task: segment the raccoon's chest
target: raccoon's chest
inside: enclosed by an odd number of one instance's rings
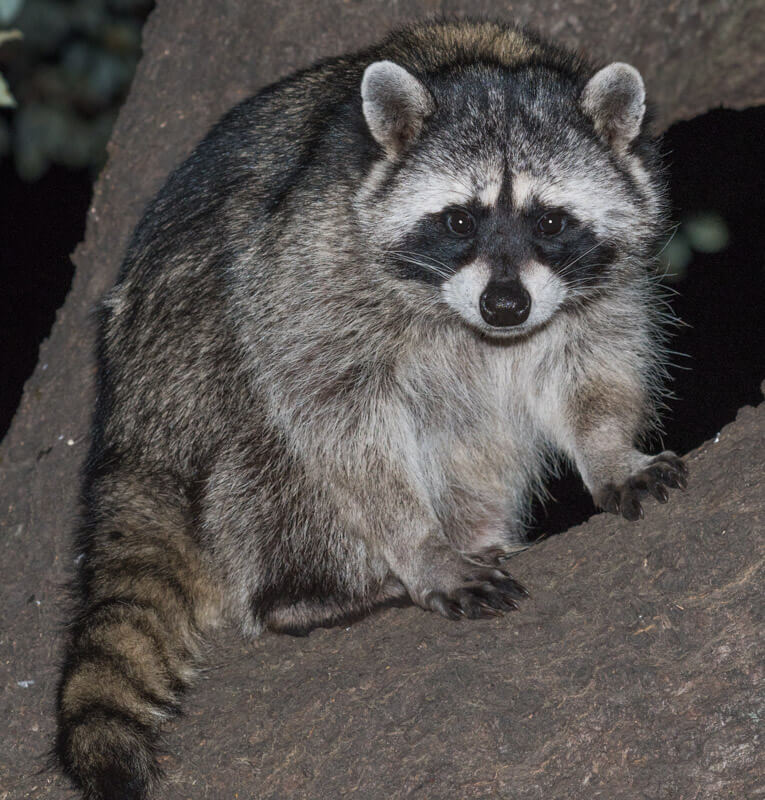
[[[495,452],[500,463],[505,452],[512,461],[512,452],[529,436],[533,434],[533,416],[529,412],[529,390],[535,370],[529,359],[518,358],[515,352],[499,349],[480,352],[480,357],[468,358],[445,365],[424,363],[410,375],[407,382],[411,390],[411,403],[418,427],[424,436],[440,441],[446,448],[464,448],[486,452]]]
[[[499,349],[444,373],[424,370],[418,375],[421,390],[416,394],[429,399],[419,403],[416,410],[417,456],[431,497],[451,538],[478,548],[492,545],[519,528],[530,483],[537,479],[543,460],[542,441],[527,407],[528,366]]]

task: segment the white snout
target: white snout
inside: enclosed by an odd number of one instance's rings
[[[540,326],[553,316],[564,300],[566,295],[566,287],[564,283],[556,273],[541,262],[531,261],[521,271],[522,282],[532,299],[531,310],[529,316],[522,327],[529,328]]]
[[[527,263],[520,271],[520,281],[531,297],[531,306],[528,318],[521,324],[503,328],[490,326],[483,318],[480,308],[480,300],[491,279],[491,270],[488,264],[479,259],[465,266],[442,284],[441,290],[444,301],[461,316],[467,324],[495,337],[506,337],[523,334],[545,323],[558,310],[566,295],[566,287],[562,280],[550,268],[539,262],[533,261]]]
[[[491,273],[488,264],[478,260],[463,267],[448,280],[443,283],[441,289],[443,298],[448,305],[460,314],[467,323],[482,330],[489,327],[483,320],[480,311],[480,298],[489,281]]]

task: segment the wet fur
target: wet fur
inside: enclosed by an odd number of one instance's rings
[[[453,618],[510,610],[524,593],[502,569],[501,557],[523,545],[524,518],[555,452],[573,460],[599,503],[631,516],[641,496],[682,482],[683,468],[671,454],[652,459],[633,445],[655,421],[662,380],[661,312],[649,261],[663,223],[663,189],[655,147],[644,134],[616,153],[575,105],[594,68],[518,29],[487,23],[452,23],[408,28],[364,53],[325,62],[264,90],[226,114],[150,205],[133,237],[117,285],[101,305],[98,400],[84,482],[77,604],[59,690],[57,751],[64,768],[90,800],[144,798],[157,786],[156,747],[160,724],[177,712],[208,631],[229,621],[251,636],[266,628],[300,633],[402,596]],[[456,175],[484,198],[486,218],[518,229],[499,231],[486,241],[523,242],[550,186],[525,174],[551,153],[573,174],[587,173],[582,195],[611,198],[613,218],[582,198],[579,240],[565,253],[525,250],[496,257],[514,263],[530,257],[556,263],[568,299],[542,327],[505,342],[476,330],[442,299],[441,289],[473,256],[437,250],[425,179],[413,185],[411,169]],[[391,59],[422,80],[438,101],[424,125],[401,129],[403,158],[388,157],[367,130],[358,91],[367,64]],[[511,136],[518,176],[500,191],[493,158]],[[575,160],[558,145],[567,130],[580,142]],[[601,248],[566,275],[566,264],[593,244]],[[515,96],[494,92],[508,74],[516,79]]]

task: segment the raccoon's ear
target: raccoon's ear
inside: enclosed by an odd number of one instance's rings
[[[597,133],[618,151],[624,151],[640,132],[645,110],[645,87],[640,73],[628,63],[615,62],[600,70],[589,80],[580,97],[580,104],[583,111],[593,122]]]
[[[435,110],[435,103],[429,91],[420,81],[406,70],[393,62],[385,60],[372,63],[366,68],[361,84],[362,108],[367,125],[373,137],[383,148],[389,158],[395,158],[420,135],[425,119]]]

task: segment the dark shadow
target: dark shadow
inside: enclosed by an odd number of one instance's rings
[[[9,159],[0,161],[0,369],[0,439],[5,435],[22,395],[24,382],[31,376],[37,362],[40,343],[49,335],[57,310],[63,303],[72,281],[74,269],[69,256],[84,235],[86,215],[92,191],[92,177],[88,170],[71,171],[61,167],[51,167],[44,177],[34,183],[26,183],[18,177]]]

